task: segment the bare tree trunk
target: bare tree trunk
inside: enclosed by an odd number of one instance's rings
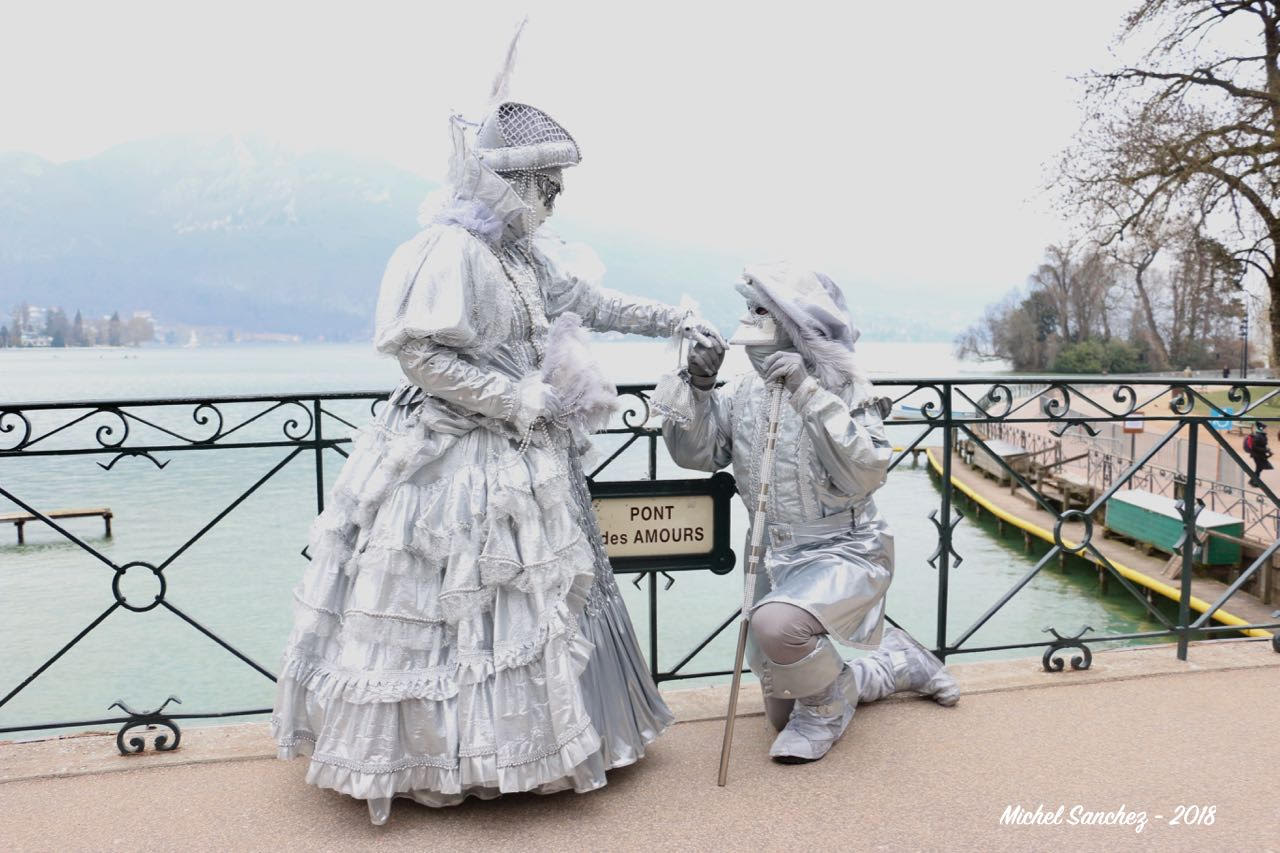
[[[1273,258],[1271,268],[1272,272],[1267,278],[1268,290],[1270,295],[1268,310],[1268,330],[1270,335],[1269,348],[1269,366],[1274,370],[1280,368],[1280,258]],[[1280,254],[1280,244],[1277,244],[1277,254]]]
[[[1170,354],[1157,325],[1152,302],[1144,281],[1144,275],[1156,256],[1154,252],[1134,265],[1135,272],[1134,281],[1148,329],[1149,336],[1164,366],[1171,366]]]
[[[1193,243],[1193,248],[1184,285],[1187,291],[1186,311],[1184,340],[1189,344],[1194,344],[1199,329],[1205,274],[1204,255],[1198,245]]]
[[[1280,19],[1273,11],[1280,12],[1273,3],[1271,8],[1264,4],[1259,14],[1262,19],[1265,49],[1266,89],[1271,96],[1269,105],[1272,123],[1271,130],[1273,139],[1280,144]],[[1270,300],[1268,315],[1269,347],[1269,366],[1273,369],[1280,368],[1280,309],[1276,306],[1280,298],[1280,241],[1274,218],[1270,221],[1271,251],[1270,273],[1266,276]],[[1247,364],[1248,351],[1244,355]]]

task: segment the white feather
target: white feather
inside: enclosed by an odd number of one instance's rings
[[[543,380],[554,387],[566,405],[565,419],[579,441],[594,432],[605,427],[619,406],[616,387],[603,373],[590,351],[588,337],[577,314],[566,312],[555,318],[547,336],[542,372]]]
[[[490,106],[507,100],[514,68],[518,43],[529,17],[525,16],[518,25],[508,47],[503,67],[495,78],[491,88],[490,97]]]

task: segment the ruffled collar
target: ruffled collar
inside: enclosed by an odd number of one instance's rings
[[[451,199],[434,217],[435,222],[459,225],[494,247],[504,242],[526,239],[529,235],[526,229],[528,207],[507,181],[468,151],[454,174]]]

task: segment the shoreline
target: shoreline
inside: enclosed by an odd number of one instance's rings
[[[956,463],[965,464],[957,457],[953,457],[952,482],[954,488],[990,514],[1024,532],[1051,544],[1055,543],[1053,532],[1021,516],[1009,509],[996,504],[956,474]],[[1179,590],[1145,573],[1111,559],[1111,564],[1120,575],[1138,585],[1175,602],[1181,600]],[[1241,626],[1253,623],[1224,609],[1219,609],[1213,616],[1214,621],[1231,626]],[[938,476],[942,476],[939,448],[930,447],[925,450],[932,471]],[[1193,594],[1190,600],[1191,609],[1202,614],[1211,608],[1211,603]],[[1272,632],[1259,629],[1250,629],[1240,632],[1248,636],[1265,639],[1273,637]],[[1106,568],[1095,556],[1081,554],[1072,554],[1093,563],[1101,568]],[[1063,542],[1067,545],[1075,545],[1077,541],[1064,537]],[[1106,540],[1118,547],[1126,547],[1112,540]],[[1195,579],[1199,583],[1204,584],[1203,579]],[[1241,591],[1238,595],[1247,595]]]

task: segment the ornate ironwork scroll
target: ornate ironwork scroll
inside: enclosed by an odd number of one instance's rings
[[[1090,668],[1092,661],[1092,653],[1090,649],[1081,639],[1087,632],[1092,630],[1092,626],[1083,626],[1077,634],[1064,638],[1054,627],[1046,627],[1044,631],[1053,635],[1055,639],[1045,650],[1042,657],[1042,666],[1045,672],[1061,672],[1064,668],[1064,661],[1060,653],[1063,649],[1074,648],[1081,650],[1081,655],[1073,655],[1070,660],[1072,670],[1085,670]]]
[[[154,750],[164,752],[176,750],[179,746],[181,738],[181,731],[171,716],[163,713],[170,702],[182,703],[177,696],[170,695],[159,707],[151,711],[137,712],[121,699],[116,700],[109,708],[119,708],[130,717],[116,734],[117,748],[122,755],[142,753],[146,747],[145,735],[152,735]],[[152,730],[158,726],[167,729],[172,735],[172,742],[167,734],[155,734]],[[126,742],[125,733],[136,729],[144,729],[143,733],[130,737]]]

